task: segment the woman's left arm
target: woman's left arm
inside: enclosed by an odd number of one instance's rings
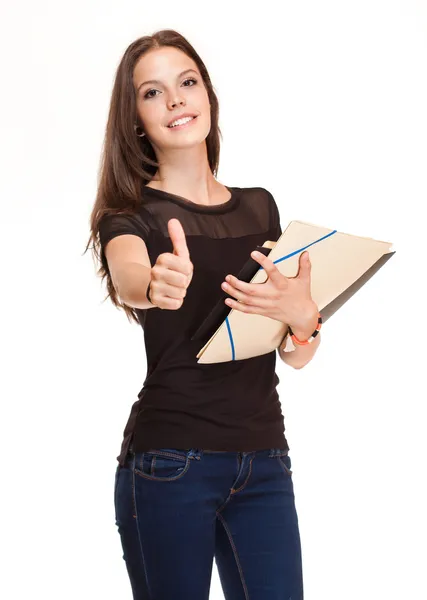
[[[295,350],[290,352],[283,352],[288,338],[288,333],[285,337],[278,349],[279,356],[284,363],[296,369],[300,369],[302,368],[311,361],[320,343],[320,331],[313,341],[306,345],[299,345],[294,343]],[[312,315],[307,317],[307,324],[304,328],[293,332],[299,340],[307,340],[312,334],[316,328],[318,323],[318,307],[314,305]]]

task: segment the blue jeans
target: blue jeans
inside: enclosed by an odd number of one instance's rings
[[[303,600],[303,587],[301,545],[292,479],[291,462],[288,451],[277,448],[243,452],[190,449],[162,448],[138,453],[128,451],[124,466],[117,465],[114,487],[115,516],[134,600],[208,600],[214,557],[226,600]]]

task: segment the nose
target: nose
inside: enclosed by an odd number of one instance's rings
[[[175,107],[179,104],[184,105],[185,103],[183,99],[178,99],[176,96],[175,99],[171,100],[169,103],[170,108],[174,108]]]

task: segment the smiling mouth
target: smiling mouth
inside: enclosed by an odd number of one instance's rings
[[[178,125],[170,126],[168,124],[167,128],[171,128],[172,129],[183,127],[187,125],[188,125],[195,120],[196,120],[197,116],[193,117],[188,121],[184,123]]]

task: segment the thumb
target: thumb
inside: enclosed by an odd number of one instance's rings
[[[298,276],[306,276],[310,275],[311,263],[308,251],[304,251],[300,256]]]
[[[183,258],[189,258],[189,251],[187,246],[185,233],[179,220],[175,218],[168,221],[168,229],[170,237],[173,247],[173,254]]]

